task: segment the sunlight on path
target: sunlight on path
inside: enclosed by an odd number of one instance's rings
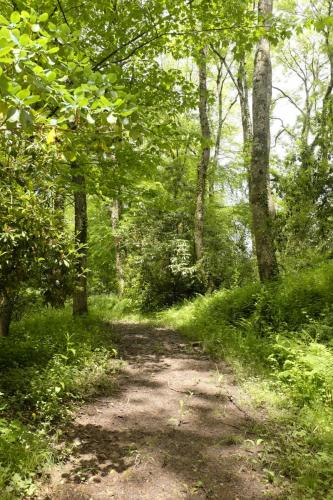
[[[71,462],[54,470],[49,491],[39,498],[60,499],[174,500],[183,499],[245,499],[278,498],[277,492],[266,482],[258,464],[259,447],[254,444],[259,436],[253,435],[255,422],[245,409],[244,396],[234,384],[230,370],[222,363],[216,364],[201,352],[200,346],[186,343],[176,332],[165,329],[148,327],[144,325],[120,322],[113,325],[120,352],[126,362],[113,397],[101,397],[93,403],[83,407],[67,434],[68,442],[75,442],[75,452]]]

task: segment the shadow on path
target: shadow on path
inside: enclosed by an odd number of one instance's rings
[[[222,363],[218,366],[203,353],[198,345],[187,343],[175,332],[161,328],[153,328],[145,325],[117,322],[113,326],[120,354],[127,363],[120,374],[115,393],[110,397],[103,397],[84,407],[66,433],[66,441],[75,445],[73,457],[68,463],[54,470],[48,493],[40,498],[59,499],[175,500],[182,499],[215,499],[224,500],[274,498],[281,498],[271,485],[266,482],[258,464],[259,447],[253,444],[260,436],[255,435],[255,422],[244,409],[246,404],[239,388],[235,385],[229,368]]]

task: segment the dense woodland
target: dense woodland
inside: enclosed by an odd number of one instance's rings
[[[332,498],[333,456],[333,313],[333,229],[333,0],[258,0],[106,0],[77,2],[73,0],[0,1],[0,347],[0,488],[4,499],[26,498],[36,493],[44,465],[60,458],[56,444],[60,430],[71,417],[72,402],[84,400],[115,363],[117,351],[109,321],[129,317],[175,328],[191,339],[199,341],[212,357],[227,360],[254,401],[267,411],[264,460],[269,482],[282,486],[280,498]]]

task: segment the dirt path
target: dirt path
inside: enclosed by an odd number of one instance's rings
[[[94,403],[83,407],[68,434],[68,439],[76,442],[76,453],[68,463],[53,472],[50,490],[41,498],[63,500],[93,499],[142,500],[215,499],[224,500],[274,498],[280,497],[265,480],[258,464],[259,447],[254,444],[258,438],[253,432],[253,420],[246,412],[243,396],[235,385],[229,369],[222,362],[218,366],[203,354],[198,346],[187,343],[175,332],[161,328],[152,328],[144,325],[118,322],[112,326],[119,342],[119,350],[126,363],[119,377],[119,384],[113,397],[98,398]]]

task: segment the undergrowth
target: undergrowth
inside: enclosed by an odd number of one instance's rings
[[[37,478],[42,474],[45,466],[62,457],[55,447],[60,436],[62,425],[71,417],[74,403],[88,398],[98,391],[111,391],[109,374],[117,368],[115,358],[117,354],[113,347],[109,327],[103,321],[103,314],[110,312],[112,305],[101,308],[96,302],[88,318],[72,319],[70,308],[60,311],[41,309],[13,323],[11,336],[0,340],[0,482],[1,499],[10,500],[31,495],[35,492]]]
[[[190,338],[201,341],[207,351],[216,357],[228,360],[252,397],[254,404],[265,408],[268,416],[262,430],[266,435],[267,462],[271,468],[274,481],[281,476],[289,479],[292,488],[286,494],[286,498],[323,499],[332,499],[333,481],[333,263],[329,262],[316,268],[286,276],[269,285],[254,284],[231,290],[223,290],[157,314],[157,321],[179,330]]]

